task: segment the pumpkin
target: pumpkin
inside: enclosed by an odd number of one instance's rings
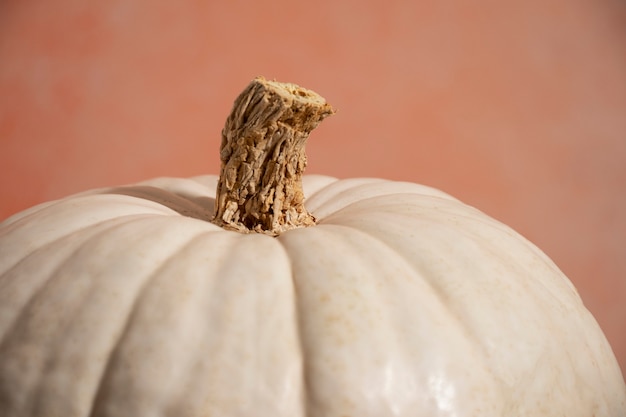
[[[221,175],[183,179],[159,178],[133,185],[93,190],[36,206],[0,224],[0,415],[7,417],[236,416],[495,416],[622,416],[626,411],[626,387],[608,342],[569,280],[544,253],[510,228],[441,191],[418,184],[366,178],[340,180],[323,176],[304,176],[304,144],[312,128],[334,111],[318,94],[297,86],[256,78],[237,99],[223,131]]]

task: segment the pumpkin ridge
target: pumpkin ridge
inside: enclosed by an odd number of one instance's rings
[[[485,370],[495,383],[494,386],[499,388],[498,394],[502,400],[501,403],[502,409],[499,414],[503,416],[508,415],[517,408],[517,404],[513,398],[516,390],[501,389],[502,386],[511,388],[505,379],[498,373],[492,360],[490,360],[490,354],[486,345],[483,340],[456,309],[450,308],[444,309],[454,321],[464,336],[472,340],[471,345],[480,349],[480,358],[482,362],[480,366]],[[382,238],[367,230],[358,229],[380,243],[388,247],[396,254],[404,260],[411,269],[417,269],[417,278],[426,284],[431,289],[433,294],[437,297],[442,305],[446,305],[450,304],[450,298],[446,292],[432,280],[427,277],[433,273],[423,268],[422,262],[414,263],[401,251],[399,251]],[[473,242],[478,238],[482,244],[487,241],[478,235],[467,233],[469,240]],[[493,254],[499,252],[490,248],[489,252]],[[457,227],[456,231],[467,231]],[[536,366],[540,366],[541,362],[537,361]],[[530,373],[526,376],[530,377],[534,374]],[[471,364],[476,367],[476,362]]]
[[[387,202],[391,198],[401,196],[415,196],[419,198],[435,198],[437,197],[424,196],[419,194],[408,192],[403,193],[398,192],[382,195],[366,196],[362,198],[351,201],[319,217],[319,224],[340,224],[338,223],[334,223],[332,219],[346,215],[353,216],[357,213],[349,213],[351,210],[370,212],[378,211],[387,213],[395,217],[403,217],[410,218],[410,215],[396,212],[390,209],[397,207],[403,207],[405,204],[401,202]],[[383,201],[388,204],[371,208],[368,206],[373,202],[377,202],[379,201]],[[318,209],[324,208],[322,206]]]
[[[51,273],[45,274],[46,279],[40,282],[36,289],[30,294],[22,305],[17,309],[19,313],[3,333],[0,342],[0,352],[6,352],[2,356],[6,353],[8,343],[13,339],[18,339],[15,335],[16,331],[21,327],[23,321],[30,319],[33,310],[32,306],[37,304],[38,300],[47,289],[54,285],[54,281],[58,279],[60,271],[81,251],[82,251],[85,245],[98,239],[105,235],[113,229],[121,228],[136,221],[141,215],[134,214],[132,215],[110,219],[94,224],[97,230],[91,230],[91,224],[80,229],[81,232],[89,233],[88,237],[80,242],[73,250],[64,256],[53,269]],[[20,262],[26,262],[31,256],[35,256],[45,250],[46,247],[57,245],[59,241],[70,238],[70,235],[66,235],[61,238],[47,243],[36,251],[31,253],[12,267],[9,271],[17,266]],[[38,375],[45,374],[45,370],[49,365],[50,360],[54,355],[54,353],[42,359],[39,369]],[[32,386],[28,394],[28,398],[39,398],[34,393],[40,389]],[[38,402],[30,400],[24,402],[32,407]],[[0,388],[4,385],[0,383]]]
[[[151,285],[152,281],[158,277],[160,272],[167,268],[169,263],[175,260],[180,252],[184,251],[195,244],[195,242],[205,239],[209,235],[224,233],[220,230],[208,230],[192,236],[189,240],[171,252],[166,259],[161,260],[158,267],[145,276],[144,280],[136,294],[129,310],[126,315],[126,319],[123,324],[123,328],[119,331],[118,336],[115,341],[111,344],[111,349],[102,369],[102,371],[95,386],[94,394],[90,402],[91,408],[88,415],[91,417],[96,415],[103,402],[107,402],[102,398],[109,394],[104,391],[108,389],[105,384],[107,380],[110,376],[124,339],[130,334],[133,324],[133,318],[137,316],[138,310],[147,291]]]
[[[332,176],[317,174],[309,174],[307,175],[303,175],[302,180],[303,189],[305,201],[305,204],[313,197],[326,188],[339,181],[341,181],[337,178]]]
[[[4,270],[0,271],[0,276],[8,273],[13,269],[17,267],[20,263],[24,262],[32,256],[36,256],[39,252],[57,244],[61,241],[71,238],[73,234],[86,232],[89,229],[95,229],[106,226],[109,223],[114,223],[111,227],[117,226],[127,222],[131,222],[144,217],[153,216],[158,217],[162,216],[161,214],[149,213],[134,213],[126,215],[121,215],[111,218],[104,219],[93,223],[86,224],[76,229],[73,229],[64,234],[56,236],[50,240],[26,253],[22,258],[17,259],[15,263],[14,263]],[[94,233],[106,232],[105,229]]]
[[[371,184],[382,183],[386,181],[384,180],[376,178],[360,178],[358,179],[339,179],[319,189],[314,193],[308,196],[304,203],[313,204],[312,212],[326,205],[327,205],[335,199],[341,194],[350,192],[361,186],[367,186]]]
[[[145,215],[137,214],[125,216],[119,217],[112,219],[108,219],[74,230],[68,234],[47,242],[43,245],[28,253],[5,271],[1,273],[4,276],[9,275],[14,269],[19,268],[20,264],[28,262],[33,258],[35,258],[51,247],[61,244],[65,240],[73,238],[75,233],[87,233],[91,235],[78,243],[75,248],[64,257],[59,260],[57,264],[49,274],[46,274],[47,279],[43,280],[40,284],[31,294],[19,309],[24,315],[24,310],[28,310],[28,306],[32,304],[39,293],[45,289],[59,272],[77,253],[81,251],[83,245],[87,244],[91,240],[99,238],[110,230],[117,227],[122,227],[126,224],[136,221]],[[3,333],[3,337],[0,341],[0,351],[2,346],[3,341],[17,324],[13,323],[7,327]],[[10,279],[0,280],[0,290],[4,291]],[[18,316],[15,320],[19,320]]]
[[[358,351],[364,347],[357,342],[353,345],[348,334],[329,332],[320,333],[320,325],[324,325],[325,316],[338,308],[338,303],[330,310],[320,307],[316,299],[329,289],[346,289],[355,288],[360,294],[356,305],[357,311],[364,309],[365,316],[358,312],[359,316],[368,318],[360,319],[348,310],[343,313],[336,311],[337,315],[346,313],[346,321],[348,328],[354,325],[359,326],[363,324],[363,320],[373,320],[373,329],[378,338],[369,339],[370,343],[381,340],[381,344],[375,343],[365,348],[385,352],[378,355],[366,355],[370,360],[377,356],[381,359],[396,359],[391,364],[399,374],[394,378],[397,386],[403,379],[402,375],[405,371],[402,362],[407,364],[418,361],[409,357],[421,357],[420,362],[426,363],[429,354],[406,348],[408,339],[413,344],[424,336],[412,336],[405,340],[404,332],[408,318],[403,322],[397,322],[398,315],[412,310],[405,310],[412,303],[405,293],[400,302],[403,306],[390,316],[385,306],[394,302],[393,295],[399,295],[398,290],[404,285],[399,283],[386,265],[396,265],[403,270],[402,280],[410,276],[416,278],[417,287],[431,288],[403,257],[398,259],[400,263],[385,256],[394,255],[397,250],[360,229],[350,225],[320,225],[312,229],[299,231],[291,231],[279,237],[279,240],[283,239],[296,250],[316,241],[323,245],[324,240],[333,240],[336,253],[331,250],[324,251],[325,257],[315,261],[326,265],[325,259],[331,259],[335,262],[340,262],[340,258],[346,255],[346,250],[354,250],[355,256],[348,255],[348,259],[361,259],[367,262],[368,266],[375,264],[381,265],[374,273],[362,271],[365,275],[361,278],[356,275],[350,277],[338,286],[332,285],[323,285],[323,291],[319,292],[315,283],[316,277],[306,275],[297,279],[300,284],[296,287],[304,286],[304,290],[299,291],[299,298],[306,293],[306,302],[311,310],[307,311],[308,321],[307,328],[308,336],[303,338],[305,345],[314,346],[318,344],[311,338],[317,336],[324,340],[337,338],[337,343],[347,343],[345,352],[349,352],[355,347]],[[325,379],[330,375],[325,369],[321,374],[322,380],[315,380],[315,394],[311,394],[318,398],[310,399],[306,409],[318,411],[322,415],[331,414],[325,402],[330,401],[330,407],[343,407],[334,400],[325,397],[335,390],[325,386],[326,382],[335,383],[334,379],[338,380],[336,390],[350,398],[359,398],[372,402],[365,402],[376,409],[377,414],[372,410],[370,415],[411,415],[409,403],[416,401],[413,397],[409,402],[409,395],[404,388],[400,392],[375,390],[378,395],[366,398],[362,398],[362,393],[374,390],[373,386],[363,386],[360,381],[351,381],[358,385],[351,389],[352,385],[342,385],[350,380],[338,377],[343,375],[343,370],[336,372],[340,375],[330,380]],[[327,351],[319,352],[312,348],[310,352],[305,351],[305,370],[307,377],[311,376],[310,368],[323,368],[331,365],[327,364],[324,355]],[[428,304],[437,312],[446,310],[446,303],[436,298],[419,296],[416,301],[422,301],[429,300]],[[355,362],[350,355],[345,357],[346,364],[342,360],[340,364],[352,371],[359,367],[360,362],[363,358],[364,352],[362,351],[355,358]],[[379,365],[367,365],[368,369],[373,370],[369,378],[379,377],[385,369],[386,363],[375,362]],[[336,279],[343,281],[342,275],[334,276],[322,273],[334,269],[325,269],[318,271],[320,279],[330,282]],[[458,364],[459,358],[467,356],[454,347],[455,352],[450,361],[443,359],[450,366]],[[475,346],[467,338],[463,338],[458,331],[449,331],[455,338],[463,340],[464,346],[470,347]],[[362,252],[361,249],[370,247],[369,242],[376,243],[376,248],[386,248],[381,252]],[[368,284],[363,292],[358,291],[358,287],[350,286],[350,282],[354,280]],[[415,373],[415,388],[425,388],[424,382],[420,377],[419,373]],[[492,398],[495,379],[488,381],[489,393],[483,398]],[[373,292],[372,280],[380,281],[382,293]],[[457,319],[446,312],[445,323],[452,322],[456,323]],[[343,318],[338,316],[333,319],[333,323],[339,324],[338,330],[342,327]],[[474,372],[481,375],[485,373],[488,368],[479,366]],[[347,302],[351,299],[346,295],[336,294],[336,298]],[[331,409],[339,415],[339,410],[346,414],[351,415],[347,408]],[[386,279],[376,273],[386,273],[391,281],[387,287]],[[308,263],[298,265],[297,270],[306,271]],[[299,253],[290,250],[293,259],[299,259]],[[349,231],[350,239],[343,240],[346,234],[341,231]],[[426,395],[419,391],[415,391],[414,395],[418,397]],[[355,329],[355,335],[359,337],[363,336],[362,332]],[[394,404],[400,408],[394,411],[390,404]],[[393,335],[397,336],[399,342],[391,342],[395,339]],[[472,378],[475,386],[479,378]],[[423,321],[430,322],[428,318],[422,316]],[[313,239],[311,234],[321,234]],[[436,328],[442,324],[434,324],[432,328]],[[425,405],[428,400],[418,401]],[[352,246],[352,242],[359,242],[356,246]],[[406,378],[413,378],[410,374],[406,374]],[[379,407],[385,408],[385,412],[380,411]],[[455,383],[451,374],[450,382]],[[358,411],[350,411],[358,416]],[[352,268],[347,268],[349,275]],[[335,235],[339,240],[330,237]],[[415,308],[419,308],[419,304],[415,304]],[[344,376],[349,378],[350,372]],[[318,371],[317,378],[321,377]],[[338,245],[340,239],[342,246]],[[385,330],[382,334],[377,332]],[[303,332],[305,326],[301,326]],[[352,320],[356,320],[352,325]]]
[[[581,323],[581,325],[570,327],[562,332],[580,332],[584,327],[582,323],[589,320],[589,314],[574,307],[577,303],[580,308],[578,293],[569,293],[570,285],[565,286],[562,291],[546,285],[549,281],[538,279],[546,273],[534,271],[527,262],[527,258],[539,262],[550,271],[551,276],[555,278],[562,278],[563,274],[558,268],[554,268],[553,263],[545,261],[545,256],[539,256],[534,246],[526,240],[520,240],[512,229],[500,227],[500,223],[496,220],[491,220],[490,227],[505,239],[507,244],[515,243],[517,247],[512,247],[507,251],[498,246],[498,242],[476,232],[485,228],[485,222],[490,219],[479,211],[475,209],[476,217],[467,216],[460,225],[454,225],[454,232],[465,236],[468,241],[477,243],[476,248],[484,252],[487,259],[498,259],[499,264],[504,265],[517,264],[522,272],[511,270],[512,277],[524,277],[537,278],[532,280],[532,284],[528,285],[525,280],[516,280],[519,292],[529,295],[529,299],[538,301],[536,306],[542,309],[558,305],[560,310],[565,310],[553,324],[566,323],[570,325],[574,323]],[[524,382],[537,377],[531,370],[526,369],[523,373],[515,373],[513,382],[492,373],[495,380],[500,381],[502,386],[507,386],[512,391],[505,396],[522,404],[527,400],[523,397],[526,391],[523,387]],[[570,368],[576,370],[576,378],[584,382],[587,378],[594,379],[604,379],[595,371],[585,371],[588,373],[578,373],[585,368],[570,361]],[[502,366],[500,358],[493,361],[487,361],[489,370],[498,369]],[[536,368],[546,366],[546,361],[540,357],[536,357],[533,363]],[[579,313],[585,316],[577,321],[569,321],[566,316],[571,313],[575,314]],[[485,353],[486,360],[489,356],[485,344],[476,339],[479,345]],[[555,345],[549,344],[542,349],[546,351],[552,349],[551,354],[554,355]],[[514,254],[527,253],[527,257],[519,259],[513,256],[509,252]],[[589,349],[593,348],[588,338],[583,338]],[[441,220],[431,217],[426,220],[430,223]],[[373,211],[379,216],[382,210],[378,208]],[[337,222],[345,224],[347,221],[345,217]],[[394,218],[405,215],[410,218],[408,214],[397,214]],[[516,404],[508,404],[507,407],[516,407]],[[453,226],[444,224],[448,229]],[[603,337],[599,333],[596,337]],[[478,225],[473,227],[469,224]]]
[[[285,254],[289,264],[293,294],[293,309],[295,316],[296,314],[295,320],[297,335],[297,344],[301,359],[301,376],[300,389],[301,401],[303,409],[303,413],[302,417],[309,417],[307,412],[309,399],[309,384],[307,376],[307,359],[308,355],[306,353],[302,322],[302,309],[298,292],[294,271],[295,271],[291,254],[288,248],[283,241],[284,234],[278,236],[275,240],[280,246]],[[298,229],[290,231],[286,233],[291,233]]]
[[[445,292],[431,280],[425,277],[429,275],[421,263],[414,263],[401,251],[371,231],[352,226],[351,228],[367,236],[381,245],[386,247],[399,258],[407,267],[407,269],[415,272],[414,277],[427,285],[432,291],[431,293],[436,296],[442,306],[449,304],[449,298]],[[480,346],[482,354],[481,357],[483,360],[483,368],[489,370],[490,375],[499,380],[499,377],[491,372],[492,367],[488,360],[488,355],[484,345],[476,333],[466,324],[461,316],[457,312],[452,309],[448,308],[447,311],[464,335],[469,337],[473,342],[473,346]]]
[[[357,179],[351,179],[339,180],[328,185],[320,190],[307,201],[311,207],[312,206],[311,210],[321,219],[331,216],[339,211],[355,204],[360,204],[375,198],[390,199],[397,195],[413,195],[425,198],[436,198],[445,201],[452,201],[457,202],[457,200],[445,193],[430,187],[398,181],[393,181],[374,178],[359,178]]]
[[[12,324],[13,328],[23,322],[23,318],[30,314],[33,310],[30,306],[35,305],[47,289],[57,285],[56,281],[67,264],[73,261],[80,251],[97,241],[102,239],[112,232],[126,228],[130,225],[134,226],[141,222],[145,223],[144,228],[150,228],[153,220],[161,220],[161,216],[151,215],[147,218],[139,218],[143,215],[134,215],[115,219],[114,225],[110,220],[102,222],[97,226],[107,226],[92,233],[85,239],[81,241],[73,251],[69,252],[50,274],[46,274],[47,278],[34,294],[32,294],[25,305],[19,308],[20,314]],[[46,349],[47,355],[41,359],[37,375],[46,375],[53,365],[59,359],[58,349],[63,349],[64,338],[59,338],[55,335],[55,339],[60,347],[56,348],[53,346]],[[62,315],[59,319],[62,323],[61,331],[70,331],[74,328],[73,324],[80,315],[72,313],[85,311],[84,307],[91,298],[87,295],[83,301],[75,305],[73,309]],[[32,399],[37,398],[37,400],[24,401],[33,407],[37,406],[41,407],[42,392],[45,388],[45,378],[39,378],[39,385],[30,387],[27,391],[28,397]],[[95,289],[92,277],[85,277],[88,282],[85,287],[85,294],[91,294]],[[20,340],[12,329],[4,332],[5,340]],[[0,347],[0,351],[4,351],[8,348],[3,343]],[[217,229],[206,233],[221,233]],[[142,279],[149,279],[148,275]],[[39,333],[35,336],[41,338]],[[170,256],[175,257],[175,252]],[[25,342],[33,338],[29,337]],[[94,387],[98,386],[97,382]]]
[[[503,252],[492,240],[487,238],[482,234],[476,233],[476,229],[483,231],[488,229],[498,233],[500,235],[505,237],[507,241],[514,241],[518,245],[523,245],[524,249],[529,250],[536,258],[541,260],[543,265],[561,277],[564,284],[575,293],[577,298],[580,298],[577,292],[571,283],[565,277],[561,270],[530,241],[520,234],[505,224],[489,216],[482,211],[464,203],[462,203],[465,209],[464,211],[453,210],[455,206],[442,205],[437,208],[438,212],[448,214],[461,221],[456,222],[455,227],[456,231],[462,233],[472,241],[480,242],[482,247],[486,249],[494,258],[505,259],[503,256],[509,252]],[[540,280],[533,280],[537,283],[546,291],[550,293],[554,300],[558,300],[560,304],[567,304],[558,296],[558,292],[546,286],[544,281]],[[513,256],[508,256],[505,262],[514,262],[528,272],[526,276],[531,277],[535,276],[529,268],[517,258]],[[450,227],[442,221],[430,215],[429,221],[435,221],[447,227]],[[405,214],[393,213],[399,216],[408,216]],[[475,224],[479,227],[468,227]]]
[[[478,233],[474,229],[482,230],[486,228],[506,237],[507,241],[515,240],[518,245],[524,244],[524,248],[530,250],[535,257],[540,260],[545,267],[564,278],[562,271],[531,242],[509,227],[498,221],[488,216],[483,212],[476,208],[463,203],[466,209],[470,209],[472,213],[455,211],[453,206],[442,205],[437,207],[437,213],[442,213],[463,220],[455,223],[455,232],[461,233],[473,242],[480,242],[480,247],[491,254],[495,258],[502,259],[503,263],[514,262],[526,271],[528,277],[534,278],[535,274],[527,266],[514,256],[503,258],[504,253],[493,241]],[[392,195],[370,197],[353,203],[335,212],[336,216],[354,216],[354,213],[343,213],[344,210],[348,211],[355,208],[354,206],[363,203],[365,211],[388,212],[396,218],[401,217],[411,219],[415,215],[407,213],[401,213],[392,210],[397,206],[402,206],[402,202],[390,202],[389,199],[395,195],[405,195],[431,199],[436,197],[410,193],[396,193]],[[543,280],[532,280],[536,283],[546,292],[550,293],[551,298],[563,305],[568,305],[555,289],[548,287]],[[430,215],[424,219],[430,223],[435,222],[445,228],[452,227],[445,223],[445,219]],[[567,279],[563,279],[564,284],[575,294],[576,298],[580,299],[578,293]],[[368,204],[379,199],[387,204],[377,206],[373,210]],[[323,220],[330,220],[327,224],[335,224],[333,219],[328,216]],[[477,224],[480,226],[469,228],[471,224]],[[342,223],[344,219],[340,218],[338,223]],[[540,293],[533,288],[536,294]]]
[[[7,232],[7,228],[10,230],[16,222],[27,221],[24,219],[29,219],[36,215],[43,210],[47,210],[66,198],[64,197],[53,200],[42,202],[26,209],[20,212],[14,214],[0,221],[0,238]]]
[[[29,223],[37,224],[41,222],[51,224],[51,216],[57,223],[66,224],[65,228],[55,228],[53,234],[47,229],[43,230],[48,233],[40,234],[37,240],[29,239],[26,243],[36,242],[38,246],[33,248],[25,247],[23,252],[27,253],[65,236],[70,235],[75,231],[79,231],[107,221],[116,220],[123,217],[156,215],[163,216],[163,210],[167,208],[152,201],[144,200],[121,195],[102,193],[103,189],[94,194],[87,194],[83,193],[58,200],[49,206],[45,206],[41,212],[31,212],[32,217],[28,221],[19,218],[14,222],[9,223],[6,229],[0,228],[4,232],[0,239],[0,254],[4,251],[3,245],[26,245],[19,239],[29,235]],[[76,226],[72,218],[64,217],[63,213],[72,211],[77,204],[88,203],[87,205],[79,207],[84,212],[83,217],[90,220],[77,222],[81,225]],[[115,210],[113,214],[102,215],[99,211],[99,203],[111,204]],[[9,257],[0,258],[0,274],[5,273],[8,268],[1,264]],[[129,213],[124,213],[121,207],[134,209]],[[72,227],[67,227],[68,223]],[[41,241],[46,242],[41,245]]]

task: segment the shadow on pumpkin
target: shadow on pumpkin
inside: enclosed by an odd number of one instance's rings
[[[105,190],[106,194],[116,194],[128,196],[150,201],[166,207],[186,217],[194,218],[205,221],[210,221],[214,215],[214,209],[215,199],[206,196],[196,195],[190,195],[183,192],[171,190],[150,186],[138,185],[134,186],[118,187]]]

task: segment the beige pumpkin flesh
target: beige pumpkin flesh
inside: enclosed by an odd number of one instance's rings
[[[416,184],[363,178],[343,180],[319,176],[302,177],[304,205],[316,224],[283,229],[278,233],[238,233],[213,223],[218,177],[208,176],[185,179],[162,178],[123,187],[95,190],[34,207],[0,224],[0,415],[8,417],[60,416],[67,417],[343,416],[484,417],[521,416],[620,417],[626,409],[626,389],[617,362],[606,339],[567,278],[538,248],[503,224],[437,190]]]

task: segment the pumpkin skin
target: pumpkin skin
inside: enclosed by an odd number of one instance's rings
[[[317,226],[287,231],[278,237],[225,231],[210,222],[217,176],[184,179],[162,178],[123,187],[95,190],[34,207],[0,224],[0,412],[5,417],[58,416],[177,416],[459,416],[621,416],[626,409],[626,387],[610,346],[568,279],[538,248],[503,224],[437,190],[416,184],[372,179],[339,180],[320,176],[304,176],[307,209],[317,218]]]

